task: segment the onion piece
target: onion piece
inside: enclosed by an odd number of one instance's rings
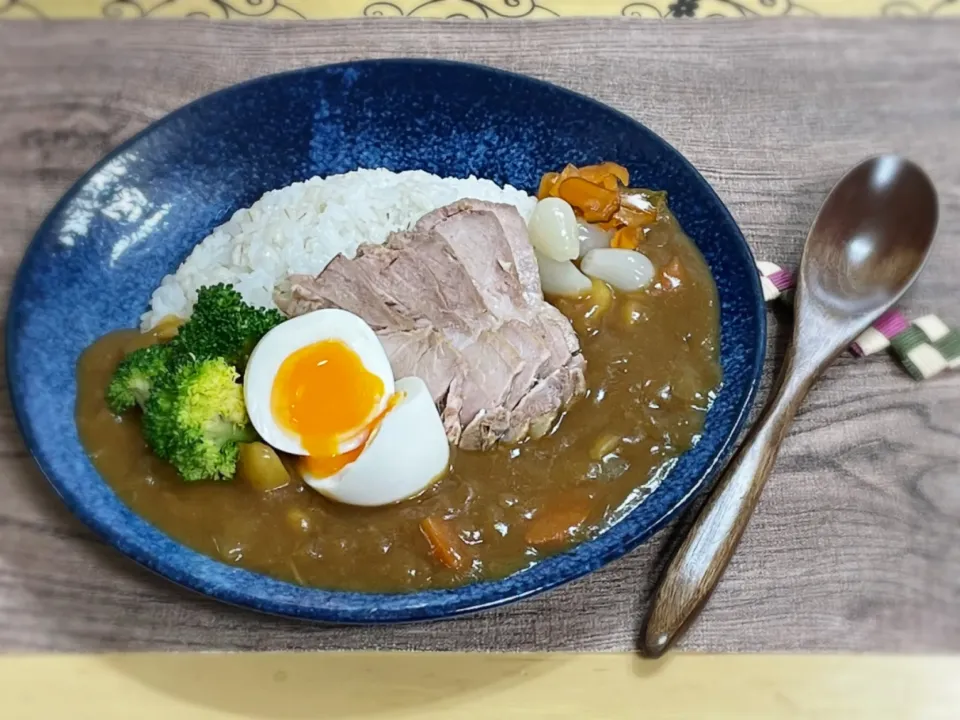
[[[612,235],[610,231],[604,230],[596,225],[579,221],[578,222],[579,258],[582,257],[588,252],[593,249],[609,247]]]
[[[589,251],[582,260],[580,268],[582,272],[590,277],[605,281],[618,290],[629,292],[638,290],[646,286],[653,279],[654,267],[647,257],[637,251],[615,248],[600,248]]]
[[[556,261],[573,260],[579,256],[579,244],[576,217],[572,207],[565,201],[559,198],[549,197],[538,202],[530,217],[528,228],[531,244],[541,254]]]
[[[570,297],[582,297],[589,293],[592,288],[592,281],[579,270],[570,260],[556,261],[535,251],[542,289],[545,294],[550,295]]]

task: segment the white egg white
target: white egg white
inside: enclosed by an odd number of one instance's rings
[[[278,450],[294,455],[308,455],[298,434],[281,427],[274,417],[271,406],[271,395],[277,374],[284,361],[295,352],[307,346],[326,340],[339,340],[356,353],[366,370],[380,378],[384,385],[384,394],[381,402],[370,414],[367,423],[371,422],[382,413],[395,390],[393,373],[386,352],[370,326],[355,314],[339,309],[322,309],[288,320],[269,331],[256,346],[247,364],[244,376],[244,397],[251,423],[264,441]],[[359,426],[356,432],[339,439],[338,450],[342,453],[358,448],[369,436],[369,428]]]
[[[450,452],[448,442],[441,419],[428,388],[421,378],[409,377],[396,381],[396,390],[404,396],[385,416],[358,458],[335,474],[324,478],[304,476],[304,481],[311,487],[334,501],[359,506],[374,506],[391,504],[418,495],[448,470]]]

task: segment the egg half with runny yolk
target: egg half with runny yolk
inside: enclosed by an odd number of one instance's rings
[[[426,385],[418,377],[395,381],[386,353],[372,329],[357,315],[338,309],[324,309],[294,318],[270,330],[254,348],[244,374],[244,395],[251,422],[264,441],[280,451],[301,456],[297,466],[306,484],[334,500],[355,505],[375,506],[397,502],[420,493],[446,471],[449,463],[449,447],[442,421]]]

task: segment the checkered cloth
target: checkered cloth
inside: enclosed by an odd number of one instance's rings
[[[862,357],[890,348],[910,375],[917,380],[931,378],[944,370],[960,367],[960,333],[950,328],[934,315],[928,315],[909,321],[898,309],[891,309],[879,317],[850,347],[851,354]],[[780,300],[792,304],[795,279],[792,273],[773,263],[761,261],[757,262],[765,301]]]

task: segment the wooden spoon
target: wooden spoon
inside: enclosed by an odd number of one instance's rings
[[[895,156],[882,156],[862,162],[842,178],[823,204],[805,243],[796,291],[794,339],[787,351],[776,393],[717,486],[661,578],[647,619],[643,650],[647,656],[659,657],[671,646],[705,603],[734,553],[776,459],[779,447],[800,405],[816,378],[851,342],[896,301],[915,280],[926,259],[934,237],[938,216],[937,196],[929,177],[912,162]]]

